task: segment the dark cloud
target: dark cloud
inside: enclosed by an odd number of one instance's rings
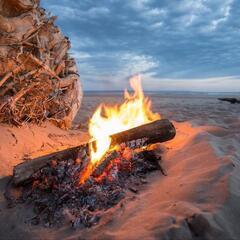
[[[57,23],[66,35],[70,37],[72,44],[72,54],[77,59],[83,84],[85,89],[121,89],[125,87],[127,77],[137,73],[142,73],[149,89],[159,90],[163,89],[177,89],[181,88],[189,90],[200,87],[210,91],[225,91],[226,86],[225,81],[234,81],[235,85],[232,89],[228,86],[228,91],[240,89],[240,48],[239,44],[240,32],[238,17],[240,12],[240,3],[236,0],[171,0],[103,0],[99,1],[87,0],[54,0],[50,1],[42,0],[42,6],[58,17]]]

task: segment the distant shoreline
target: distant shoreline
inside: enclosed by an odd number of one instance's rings
[[[237,97],[238,95],[240,98],[240,92],[207,92],[189,91],[145,91],[143,92],[147,95],[156,96],[197,96],[210,96],[214,97],[221,96],[233,96]],[[115,91],[107,91],[85,90],[83,94],[88,96],[95,95],[100,95],[110,96],[115,95],[113,96],[123,95],[124,91],[123,90]]]

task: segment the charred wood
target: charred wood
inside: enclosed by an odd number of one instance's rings
[[[100,177],[98,176],[102,175],[103,172],[113,159],[117,158],[118,154],[117,151],[114,150],[114,151],[109,154],[96,168],[93,172],[92,175],[94,177]]]
[[[176,131],[174,125],[170,121],[166,119],[162,119],[134,128],[128,130],[123,132],[117,133],[111,136],[112,140],[112,146],[115,146],[116,144],[127,143],[137,140],[141,140],[141,145],[146,145],[159,142],[164,142],[172,139],[175,137]],[[56,152],[43,156],[30,160],[24,162],[14,167],[13,172],[13,182],[17,185],[23,183],[30,178],[31,178],[32,174],[49,163],[53,160],[59,161],[65,158],[70,158],[76,159],[78,154],[81,149],[88,149],[89,142],[81,145]],[[94,144],[93,140],[90,144]]]

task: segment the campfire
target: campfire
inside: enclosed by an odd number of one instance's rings
[[[12,196],[11,191],[7,191],[6,196],[11,206],[17,203],[30,204],[33,208],[35,215],[31,220],[32,225],[42,223],[46,226],[52,226],[61,224],[67,219],[72,222],[73,227],[90,227],[98,223],[103,215],[111,208],[115,206],[122,207],[124,199],[128,199],[133,194],[137,194],[143,184],[147,183],[147,174],[153,171],[159,170],[165,174],[161,166],[161,156],[153,144],[170,140],[175,137],[175,128],[169,120],[165,119],[160,119],[160,114],[151,112],[151,101],[144,94],[142,89],[140,76],[136,76],[130,80],[130,84],[134,91],[131,95],[127,90],[124,94],[124,101],[121,105],[109,106],[102,104],[98,107],[89,122],[89,133],[91,138],[88,143],[68,149],[67,149],[24,162],[15,167],[13,177],[13,183],[17,186],[24,186],[21,189],[20,197],[16,198]]]
[[[118,146],[116,145],[111,146],[111,135],[154,121],[160,119],[160,115],[151,111],[151,101],[147,98],[145,98],[141,85],[141,80],[140,75],[130,78],[130,84],[134,91],[132,96],[126,89],[124,95],[125,99],[124,103],[120,105],[110,106],[100,105],[93,115],[90,121],[89,126],[89,132],[95,141],[90,146],[90,151],[91,161],[85,173],[81,178],[80,182],[83,183],[89,176],[92,172],[95,167],[100,163],[104,156],[108,151],[111,151]]]

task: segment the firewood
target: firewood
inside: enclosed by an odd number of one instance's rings
[[[176,134],[176,132],[175,128],[171,122],[167,119],[161,119],[163,120],[159,120],[133,128],[132,129],[117,133],[117,134],[112,135],[112,145],[127,142],[138,139],[145,139],[145,145],[146,145],[159,142],[165,142],[174,138]]]
[[[164,142],[172,139],[175,137],[176,131],[174,125],[167,119],[162,119],[127,130],[123,132],[116,133],[111,136],[112,141],[111,146],[116,146],[114,145],[132,141],[142,139],[142,143],[145,145],[160,142]],[[31,178],[32,174],[49,163],[53,160],[59,160],[70,157],[74,159],[76,158],[78,153],[82,148],[87,148],[88,150],[89,142],[81,145],[66,149],[43,156],[30,160],[24,162],[14,167],[13,172],[13,180],[14,184],[18,185],[22,183]],[[89,143],[93,144],[94,144],[94,140]]]
[[[95,169],[92,174],[93,177],[99,177],[110,163],[110,162],[118,156],[117,151],[113,150],[115,151],[113,151],[104,159],[105,160],[101,162]]]

